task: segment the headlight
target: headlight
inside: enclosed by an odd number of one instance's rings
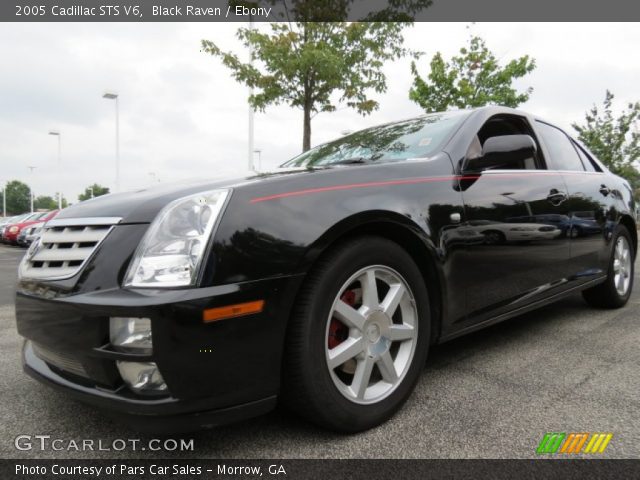
[[[152,354],[152,336],[151,323],[149,318],[111,317],[110,320],[110,342],[116,350],[124,352]]]
[[[196,194],[176,200],[165,207],[154,220],[140,243],[126,277],[125,285],[137,287],[165,287],[188,286],[195,283],[212,230],[230,192],[229,190],[215,190]]]
[[[8,233],[15,233],[19,231],[19,227],[17,226],[11,226],[8,231],[10,232]]]

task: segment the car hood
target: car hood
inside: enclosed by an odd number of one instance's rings
[[[310,170],[304,169],[287,169],[265,174],[226,177],[207,180],[188,180],[160,185],[148,188],[125,192],[105,195],[73,205],[61,211],[54,219],[59,220],[78,218],[109,217],[117,217],[122,219],[121,223],[150,223],[162,208],[175,199],[200,192],[218,188],[234,188],[251,183],[267,181],[287,175],[302,175]]]
[[[16,226],[21,229],[39,222],[37,221],[25,221],[27,222],[22,222],[9,224],[9,226]]]

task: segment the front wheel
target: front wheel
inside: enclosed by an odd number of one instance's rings
[[[342,245],[330,253],[316,265],[304,285],[295,309],[287,340],[283,383],[284,402],[294,410],[311,421],[334,430],[352,432],[368,429],[383,422],[399,409],[411,392],[423,368],[428,349],[430,329],[429,300],[423,277],[410,256],[394,242],[379,237],[362,237]]]
[[[634,253],[629,232],[624,226],[619,225],[614,232],[613,239],[613,250],[610,259],[608,273],[606,281],[596,286],[582,292],[583,297],[588,304],[595,307],[606,308],[619,308],[625,305],[630,297],[633,285],[634,273]]]

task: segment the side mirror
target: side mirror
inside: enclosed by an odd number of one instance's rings
[[[509,135],[490,137],[484,143],[481,156],[468,160],[465,171],[479,171],[497,167],[508,167],[534,156],[537,150],[536,143],[530,135],[518,134],[516,135]]]

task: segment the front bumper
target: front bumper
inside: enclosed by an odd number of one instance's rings
[[[3,237],[3,241],[8,244],[17,245],[19,233],[21,233],[19,231],[15,233],[8,233],[10,232],[5,233]]]
[[[73,382],[55,372],[41,359],[34,354],[31,341],[26,341],[23,350],[23,368],[28,375],[41,382],[67,394],[80,401],[106,410],[109,415],[135,429],[149,433],[164,434],[195,431],[236,422],[267,413],[276,407],[278,397],[274,395],[259,400],[223,408],[209,409],[206,400],[202,402],[184,402],[174,399],[165,399],[161,401],[137,401],[126,400],[126,405],[122,405],[123,399],[117,393],[91,388]],[[179,413],[168,413],[175,410]]]
[[[17,330],[26,340],[23,355],[24,370],[39,381],[62,390],[82,401],[106,410],[131,424],[149,431],[164,432],[205,428],[262,414],[274,407],[279,389],[282,355],[288,315],[302,276],[290,276],[207,288],[167,290],[107,290],[47,299],[46,292],[17,291],[16,306]],[[125,354],[112,350],[108,337],[108,319],[112,316],[146,317],[151,319],[153,335],[153,351],[152,355]],[[152,361],[157,363],[171,395],[161,398],[135,395],[124,386],[115,367],[115,360]],[[209,323],[202,322],[202,310],[255,300],[265,300],[265,307],[261,313]],[[62,358],[81,366],[82,374],[62,363],[49,363],[50,357],[42,356],[39,349],[58,352]]]

